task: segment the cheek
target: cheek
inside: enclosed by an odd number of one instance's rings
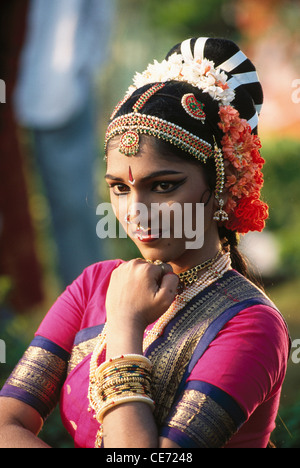
[[[124,228],[127,227],[126,218],[128,210],[127,202],[126,197],[116,197],[112,195],[111,198],[111,203],[113,210],[114,213],[116,217]]]

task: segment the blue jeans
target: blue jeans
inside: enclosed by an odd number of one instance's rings
[[[95,182],[93,174],[95,167],[95,162],[98,151],[96,139],[95,121],[92,103],[87,103],[84,109],[65,126],[57,129],[47,130],[33,129],[34,147],[35,153],[51,211],[53,228],[58,254],[59,272],[65,287],[73,281],[83,270],[87,266],[103,259],[101,241],[96,234],[96,207],[97,203],[95,189]]]

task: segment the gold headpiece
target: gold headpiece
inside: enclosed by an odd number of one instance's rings
[[[123,115],[116,118],[112,121],[108,127],[105,138],[105,151],[107,150],[107,146],[110,139],[118,135],[122,135],[120,142],[119,148],[122,153],[126,155],[135,155],[139,150],[139,135],[144,134],[150,135],[164,140],[187,152],[200,161],[204,162],[213,155],[212,145],[177,125],[154,116],[134,112],[129,114]]]

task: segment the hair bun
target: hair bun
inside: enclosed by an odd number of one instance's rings
[[[221,38],[211,38],[202,37],[196,38],[188,39],[174,46],[167,55],[167,57],[176,52],[183,55],[186,60],[197,58],[201,59],[205,58],[214,62],[215,67],[225,71],[228,76],[228,86],[235,91],[235,98],[232,104],[239,112],[241,117],[247,120],[254,133],[257,133],[258,118],[263,102],[263,91],[254,65],[233,41]]]

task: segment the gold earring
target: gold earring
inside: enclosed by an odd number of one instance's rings
[[[228,221],[228,215],[225,210],[224,212],[223,205],[224,207],[224,201],[223,199],[216,196],[216,200],[217,199],[219,204],[219,208],[215,213],[213,219],[214,220],[220,222]]]

